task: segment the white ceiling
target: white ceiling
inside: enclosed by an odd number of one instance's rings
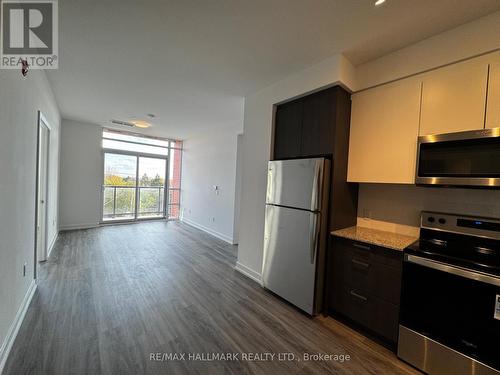
[[[113,118],[127,120],[133,117],[144,118],[147,112],[157,115],[150,133],[183,139],[224,128],[242,129],[243,96],[339,52],[343,53],[355,64],[360,64],[412,43],[500,9],[500,0],[388,0],[383,6],[375,7],[374,0],[80,0],[60,0],[59,4],[60,20],[60,53],[59,70],[48,73],[64,118],[106,125]]]

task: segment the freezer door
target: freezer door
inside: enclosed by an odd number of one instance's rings
[[[270,161],[268,167],[268,179],[266,203],[277,205],[297,208],[314,211],[321,209],[321,199],[323,178],[325,163],[325,159],[321,158],[316,158],[312,159],[302,159],[278,161]]]
[[[270,205],[266,205],[265,237],[264,241],[263,286],[295,305],[309,314],[314,315],[314,304],[315,282],[319,229],[319,214],[307,211]]]

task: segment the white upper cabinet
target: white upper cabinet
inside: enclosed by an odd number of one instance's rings
[[[486,128],[495,128],[500,127],[500,53],[492,54],[489,60],[490,64],[489,78],[488,91],[487,103],[486,120]]]
[[[352,95],[352,103],[348,168],[348,182],[399,183],[413,184],[415,175],[416,148],[419,125],[420,102],[421,96],[421,77],[414,77],[360,92]]]
[[[488,74],[488,61],[483,58],[478,58],[445,67],[422,75],[423,85],[420,131],[420,135],[424,135],[457,132],[469,130],[484,129],[485,109]]]

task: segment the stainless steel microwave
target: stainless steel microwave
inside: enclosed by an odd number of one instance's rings
[[[420,136],[418,140],[416,174],[415,181],[417,185],[465,186],[500,188],[500,128],[478,130],[436,135]]]

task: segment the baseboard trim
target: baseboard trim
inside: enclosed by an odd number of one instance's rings
[[[189,225],[201,230],[230,244],[234,244],[233,240],[234,239],[230,237],[218,232],[204,226],[188,219],[184,218],[183,217],[181,221]]]
[[[49,259],[56,242],[59,236],[59,230],[54,237],[51,243],[48,248],[47,255],[47,259]]]
[[[9,355],[11,349],[19,331],[21,325],[24,319],[29,306],[37,287],[36,281],[34,279],[27,291],[19,309],[11,326],[8,331],[5,339],[0,349],[0,374],[2,374]]]
[[[262,283],[262,278],[261,274],[250,268],[237,261],[235,266],[234,269],[244,275],[261,285]]]
[[[60,226],[59,230],[62,231],[78,230],[83,229],[87,229],[96,228],[100,226],[100,224],[98,223],[90,223],[88,224],[84,224],[66,225]]]

